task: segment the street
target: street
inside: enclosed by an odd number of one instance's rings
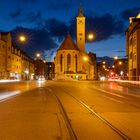
[[[139,131],[140,129],[140,89],[131,87],[123,86],[116,82],[106,82],[84,81],[30,81],[28,82],[22,82],[8,83],[0,84],[0,140],[77,140],[119,140],[123,139],[128,140],[140,140],[140,135]]]

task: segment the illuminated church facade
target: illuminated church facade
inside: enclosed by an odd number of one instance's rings
[[[55,61],[55,78],[58,79],[80,79],[78,80],[94,79],[95,75],[93,74],[95,74],[94,70],[95,70],[93,62],[91,59],[90,55],[86,53],[85,48],[85,17],[83,14],[83,12],[82,7],[80,7],[78,12],[78,16],[76,18],[76,45],[74,42],[70,35],[71,34],[67,34],[64,40],[58,49],[56,54]]]

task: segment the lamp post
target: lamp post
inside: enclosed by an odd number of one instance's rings
[[[36,54],[36,58],[40,59],[41,55],[42,54],[38,53]]]
[[[94,38],[94,34],[93,33],[89,33],[87,37],[89,41],[92,41]]]
[[[20,35],[19,37],[19,41],[22,42],[26,42],[27,39],[25,35]]]
[[[88,57],[86,56],[84,56],[83,59],[86,63],[88,61]]]
[[[116,56],[115,55],[114,60],[118,60],[118,56]]]

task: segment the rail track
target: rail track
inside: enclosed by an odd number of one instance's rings
[[[57,95],[55,93],[54,94],[50,88],[47,88],[56,100],[59,107],[59,109],[62,115],[66,125],[68,132],[69,132],[70,140],[77,140],[76,134],[75,133],[73,129],[67,114],[63,105]]]
[[[91,115],[96,117],[105,124],[111,129],[124,140],[131,140],[131,138],[125,134],[120,130],[117,128],[102,116],[92,108],[83,102],[82,100],[78,99],[72,95],[67,91],[61,87],[58,88],[61,88],[62,91],[64,91],[64,93],[68,95],[72,98],[79,104],[85,108],[85,109],[89,111]],[[70,123],[68,116],[63,106],[63,105],[60,100],[58,96],[54,93],[53,93],[52,89],[53,90],[50,86],[49,89],[50,90],[51,90],[53,94],[56,98],[62,109],[63,115],[63,116],[65,119],[65,121],[68,126],[67,126],[70,134],[70,136],[71,134],[73,139],[71,140],[77,140],[77,138]]]

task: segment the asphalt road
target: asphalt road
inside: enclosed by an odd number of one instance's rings
[[[40,82],[34,81],[32,82],[21,82],[5,84],[0,84],[0,140],[77,140],[116,140],[127,139],[140,140],[140,135],[139,131],[140,129],[140,89],[125,86],[121,86],[117,83],[111,82],[104,82],[82,81],[52,81]]]

